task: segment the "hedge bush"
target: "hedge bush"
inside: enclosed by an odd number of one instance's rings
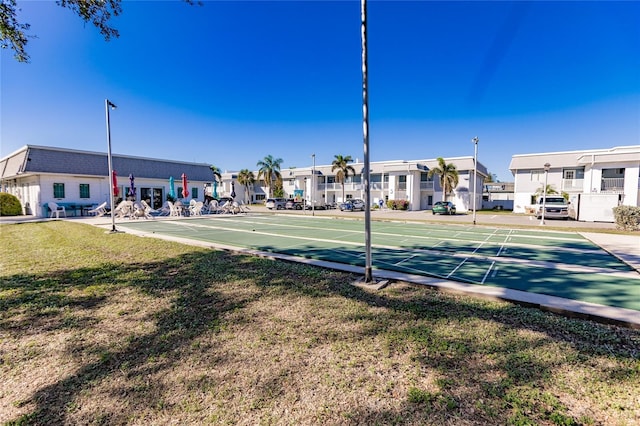
[[[0,193],[0,216],[13,216],[22,215],[22,207],[20,202],[17,197],[11,194],[5,193]]]
[[[409,201],[405,200],[388,200],[387,202],[387,206],[389,209],[396,210],[407,210],[409,205]]]
[[[614,217],[617,228],[625,230],[632,230],[630,231],[640,230],[640,207],[628,206],[619,206],[613,208]]]

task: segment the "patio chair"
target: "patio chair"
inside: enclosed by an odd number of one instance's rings
[[[143,208],[144,212],[144,217],[148,219],[151,218],[153,218],[152,214],[154,213],[158,213],[158,210],[153,209],[146,201],[142,200],[141,199],[141,204]]]
[[[106,214],[107,212],[106,208],[107,204],[107,202],[106,201],[94,208],[87,211],[88,215],[94,215],[100,217]]]
[[[182,212],[182,206],[180,205],[174,204],[173,202],[167,201],[170,211],[170,216],[181,216]]]
[[[210,200],[209,202],[204,204],[203,210],[204,212],[205,209],[208,214],[215,214],[219,212],[219,206],[218,201],[214,199],[215,200]]]
[[[126,201],[123,201],[118,205],[114,211],[114,213],[118,218],[130,217],[133,213],[134,208],[133,207],[133,202],[124,200]]]
[[[171,209],[168,203],[170,202],[165,202],[163,206],[158,210],[157,211],[159,216],[169,216],[171,213]]]
[[[198,201],[193,204],[194,205],[190,205],[189,210],[190,210],[190,214],[196,216],[201,216],[204,205],[204,203],[200,201]]]
[[[57,203],[53,202],[49,202],[47,203],[49,210],[50,208],[50,216],[52,219],[54,215],[58,218],[59,218],[60,213],[63,213],[65,218],[67,217],[66,214],[66,208],[63,206],[59,206]]]

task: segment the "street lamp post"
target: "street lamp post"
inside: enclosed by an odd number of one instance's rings
[[[113,168],[111,148],[110,123],[110,109],[116,109],[116,105],[107,99],[105,99],[106,122],[106,126],[108,147],[108,169],[109,174],[108,179],[110,190],[111,218],[112,226],[111,233],[115,233],[118,232],[115,226],[115,222],[114,189],[112,180],[113,178]]]
[[[477,155],[479,138],[477,136],[472,139],[472,141],[474,144],[474,170],[473,193],[473,224],[476,225],[476,201],[477,195],[476,197],[477,174]]]
[[[540,226],[545,224],[546,202],[547,188],[548,177],[548,173],[550,168],[550,164],[546,162],[544,165],[545,179],[544,181],[543,196],[542,210]]]
[[[316,215],[315,214],[315,162],[315,154],[312,154],[313,164],[312,170],[311,185],[311,194],[312,212],[312,216]]]

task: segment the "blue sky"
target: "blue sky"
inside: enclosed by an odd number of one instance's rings
[[[112,21],[121,37],[106,43],[96,29],[53,1],[18,1],[20,19],[31,24],[30,64],[15,63],[11,51],[1,51],[1,157],[27,144],[54,146],[106,152],[104,98],[110,98],[119,108],[111,113],[112,148],[114,153],[210,163],[224,170],[256,169],[256,162],[268,155],[284,159],[283,167],[310,167],[314,153],[318,164],[329,164],[336,153],[363,160],[360,25],[360,1],[204,1],[201,7],[177,1],[123,1],[123,14]],[[493,2],[369,1],[370,161],[466,156],[473,155],[472,137],[480,137],[478,159],[502,181],[512,180],[508,167],[513,154],[640,145],[640,2]]]

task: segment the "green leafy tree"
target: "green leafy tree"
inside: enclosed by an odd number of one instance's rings
[[[446,201],[446,196],[451,193],[458,184],[459,180],[459,175],[456,167],[453,163],[446,164],[445,160],[441,157],[437,157],[438,164],[439,165],[429,170],[428,177],[433,177],[434,174],[439,176],[440,185],[443,190],[443,201]]]
[[[338,155],[334,155],[334,159],[332,163],[332,172],[337,171],[335,175],[337,180],[342,186],[342,200],[345,201],[345,181],[348,177],[356,174],[355,169],[348,163],[353,162],[352,156],[346,155],[348,156]]]
[[[280,173],[281,167],[283,160],[280,158],[275,158],[271,155],[267,155],[264,159],[257,162],[257,166],[259,167],[258,175],[258,179],[263,181],[263,182],[268,188],[268,193],[271,198],[273,196],[274,184],[280,182],[282,178]]]
[[[238,183],[244,186],[246,196],[246,200],[250,201],[250,186],[253,186],[256,180],[253,172],[245,168],[240,171],[237,178]]]
[[[121,0],[57,0],[56,2],[59,6],[70,9],[87,23],[92,23],[99,31],[106,41],[119,37],[119,31],[110,25],[110,18],[119,16],[122,12]],[[0,0],[0,47],[13,49],[15,59],[20,62],[29,62],[29,55],[25,49],[29,39],[34,37],[25,33],[30,29],[29,23],[21,23],[17,17],[18,10],[16,0]],[[184,0],[187,4],[203,4],[199,1]]]

